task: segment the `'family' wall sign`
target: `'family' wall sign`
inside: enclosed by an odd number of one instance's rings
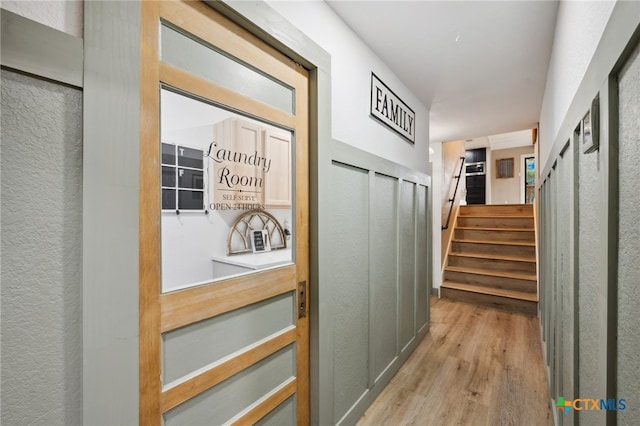
[[[375,118],[399,134],[413,144],[415,144],[415,112],[409,107],[387,86],[372,72],[371,75],[371,91],[370,114]]]

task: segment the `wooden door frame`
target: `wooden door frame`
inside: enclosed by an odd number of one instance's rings
[[[139,399],[139,307],[150,301],[139,298],[139,252],[143,250],[139,243],[140,224],[138,199],[142,183],[139,178],[140,96],[140,79],[150,77],[141,68],[141,10],[144,2],[86,2],[84,11],[83,176],[83,395],[82,402],[83,422],[89,424],[134,424],[139,422],[141,403]],[[310,70],[310,220],[310,252],[309,311],[311,331],[311,424],[317,424],[320,410],[331,396],[324,377],[320,377],[317,320],[319,269],[319,248],[324,237],[318,230],[324,207],[318,203],[318,194],[327,184],[317,179],[318,163],[329,158],[331,134],[331,56],[317,44],[264,2],[241,2],[205,1],[209,6]]]
[[[142,2],[141,20],[139,242],[139,424],[160,424],[163,413],[258,361],[273,351],[296,342],[296,376],[294,380],[244,415],[238,422],[256,421],[295,393],[298,423],[309,424],[309,315],[298,318],[294,330],[248,351],[239,358],[243,366],[222,364],[174,388],[163,391],[161,387],[161,337],[162,333],[233,310],[246,303],[252,303],[287,292],[297,293],[296,304],[309,306],[309,292],[298,293],[296,282],[309,282],[309,113],[308,109],[309,77],[306,70],[250,33],[242,30],[205,4],[198,2]],[[220,101],[233,108],[245,111],[296,130],[295,169],[296,198],[292,212],[296,242],[295,264],[260,273],[261,281],[270,284],[257,287],[254,274],[168,293],[161,294],[159,168],[160,109],[159,86],[164,83],[185,91]],[[223,49],[233,55],[292,85],[296,93],[294,111],[303,113],[282,113],[162,62],[159,53],[159,30],[161,18],[215,45],[224,44]],[[218,41],[211,38],[211,34],[224,34]],[[216,299],[215,307],[207,302]]]
[[[320,284],[325,280],[328,273],[327,252],[332,246],[333,242],[329,239],[327,230],[330,225],[328,219],[331,213],[330,206],[326,198],[331,191],[329,182],[325,179],[320,180],[320,174],[325,173],[331,164],[332,140],[331,111],[331,56],[313,40],[264,2],[240,2],[226,3],[222,1],[203,0],[212,8],[300,64],[309,71],[309,127],[309,170],[310,174],[309,185],[310,275],[309,287],[310,359],[310,425],[318,425],[324,419],[330,418],[332,411],[333,391],[331,378],[326,374],[321,374],[329,366],[326,354],[321,353],[319,306],[320,300],[327,299],[327,294]]]

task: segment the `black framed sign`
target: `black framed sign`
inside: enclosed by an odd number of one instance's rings
[[[271,251],[271,247],[270,244],[267,230],[263,229],[261,230],[253,230],[250,232],[252,249],[253,253],[257,253],[262,252]]]
[[[370,112],[371,116],[387,126],[411,143],[415,145],[415,112],[405,103],[385,84],[372,72],[371,75],[371,89]]]

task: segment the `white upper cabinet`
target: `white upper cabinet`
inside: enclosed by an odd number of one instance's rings
[[[250,121],[234,118],[230,118],[217,123],[214,127],[215,144],[210,153],[213,164],[211,200],[215,203],[231,205],[233,209],[249,207],[246,205],[262,206],[266,208],[290,208],[292,203],[291,134],[283,130],[269,128]]]

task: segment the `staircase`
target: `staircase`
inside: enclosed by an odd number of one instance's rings
[[[460,207],[444,272],[444,281],[441,287],[441,297],[493,308],[535,316],[537,311],[537,302],[536,255],[534,221],[532,205],[469,205]]]

